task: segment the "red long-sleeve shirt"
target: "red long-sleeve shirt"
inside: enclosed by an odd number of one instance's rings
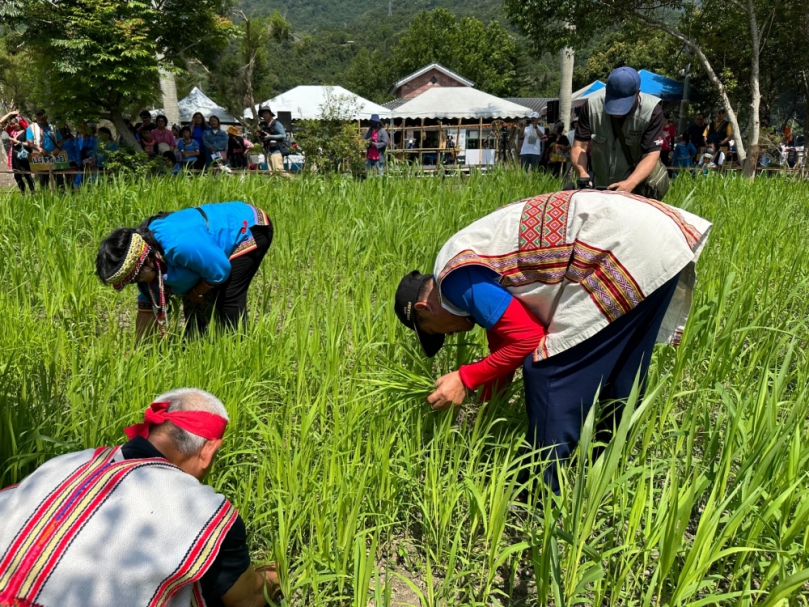
[[[486,333],[491,354],[477,362],[461,366],[459,371],[462,382],[469,389],[475,389],[485,384],[482,400],[488,400],[495,388],[500,389],[509,383],[513,378],[514,371],[520,366],[527,355],[535,351],[541,340],[547,333],[545,328],[536,316],[521,302],[517,298],[513,298],[498,322]]]

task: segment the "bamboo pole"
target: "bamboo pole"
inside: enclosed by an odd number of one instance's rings
[[[479,160],[478,165],[481,166],[483,165],[483,148],[482,137],[483,119],[482,115],[479,119],[479,139],[478,143],[479,147]]]
[[[458,163],[458,157],[460,150],[460,137],[462,122],[462,118],[459,117],[458,120],[457,133],[455,143],[455,149],[453,152],[453,156],[455,161],[456,167]]]
[[[422,169],[424,165],[423,162],[424,137],[424,117],[422,117],[421,120],[420,136],[419,155],[419,164]]]

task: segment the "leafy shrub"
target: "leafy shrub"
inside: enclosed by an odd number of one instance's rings
[[[356,97],[345,95],[327,95],[327,99],[320,107],[321,119],[299,120],[294,137],[306,156],[306,171],[329,172],[357,172],[365,169],[362,154],[364,147],[353,116],[357,115],[358,105]]]
[[[169,171],[172,167],[172,163],[162,156],[149,157],[147,154],[133,149],[127,146],[121,146],[119,149],[106,152],[105,155],[104,168],[107,173],[122,175],[143,176],[159,174]]]

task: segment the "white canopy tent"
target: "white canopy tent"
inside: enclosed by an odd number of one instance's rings
[[[188,96],[179,101],[178,105],[180,113],[180,119],[182,123],[190,123],[194,113],[201,112],[207,122],[211,115],[216,115],[222,124],[240,124],[239,120],[237,119],[224,108],[220,106],[201,91],[198,87],[194,87]],[[163,113],[163,110],[150,110],[153,118]]]
[[[372,114],[378,114],[382,120],[389,119],[392,112],[387,108],[357,95],[340,86],[312,86],[299,86],[257,105],[256,109],[263,106],[268,106],[277,114],[282,111],[291,112],[292,120],[307,119],[321,119],[324,106],[331,102],[345,103],[347,107],[352,109],[351,116],[346,117],[355,120],[369,120]],[[252,118],[251,108],[246,108],[244,112],[244,118]]]
[[[469,87],[435,87],[428,90],[398,107],[393,110],[392,119],[472,119],[476,118],[495,119],[517,118],[528,117],[533,111],[529,108],[500,98]]]

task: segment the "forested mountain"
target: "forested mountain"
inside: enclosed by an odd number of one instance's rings
[[[455,0],[240,0],[237,5],[249,16],[266,16],[276,10],[299,31],[310,31],[316,28],[350,28],[360,17],[367,20],[388,19],[390,9],[393,20],[399,24],[405,24],[418,12],[442,7],[450,10],[458,16],[474,16],[485,22],[496,19],[506,22],[501,0],[468,0],[462,3]]]
[[[479,89],[501,96],[533,96],[558,90],[558,73],[556,57],[545,56],[540,61],[529,53],[527,44],[510,25],[500,0],[360,0],[238,0],[233,18],[238,28],[243,26],[242,14],[255,22],[254,27],[262,28],[268,19],[288,22],[291,35],[283,40],[269,41],[254,75],[255,98],[262,100],[299,85],[341,85],[358,94],[378,102],[390,100],[389,89],[392,82],[428,63],[437,61],[475,82]],[[237,74],[245,63],[243,44],[235,38],[225,55],[206,67],[188,65],[188,72],[179,78],[180,93],[184,94],[193,86],[199,86],[222,103],[227,102],[235,86],[228,74]]]

